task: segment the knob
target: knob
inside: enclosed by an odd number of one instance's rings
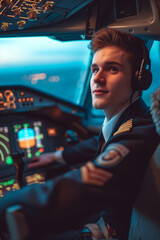
[[[13,12],[15,18],[16,17],[20,16],[20,8],[16,8]]]
[[[36,10],[32,10],[27,13],[27,14],[30,21],[31,21],[37,20],[37,14]]]
[[[17,22],[18,28],[19,29],[23,29],[26,22],[24,21],[19,21]]]
[[[8,23],[3,23],[1,27],[2,30],[5,31],[6,31],[8,27]]]

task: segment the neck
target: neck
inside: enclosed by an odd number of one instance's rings
[[[113,109],[114,108],[108,109],[110,108],[103,109],[103,110],[108,121],[121,111],[123,109],[128,106],[129,106],[129,104],[135,101],[138,96],[138,92],[136,92],[138,91],[134,92],[133,96],[131,95],[129,99],[120,106],[118,106]]]

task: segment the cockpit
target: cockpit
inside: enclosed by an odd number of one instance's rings
[[[90,137],[98,135],[104,120],[104,114],[102,110],[97,110],[92,107],[90,88],[91,71],[90,67],[92,58],[92,53],[88,46],[93,33],[103,27],[116,28],[123,31],[135,34],[143,39],[150,53],[151,63],[151,69],[153,76],[152,86],[147,90],[143,92],[142,98],[149,107],[151,104],[151,93],[155,91],[160,85],[159,79],[160,45],[160,25],[159,21],[160,5],[159,1],[145,0],[122,1],[116,0],[112,1],[108,0],[79,0],[75,1],[71,0],[56,0],[52,1],[38,0],[1,0],[0,3],[0,199],[8,192],[13,191],[34,183],[42,183],[54,176],[54,177],[68,170],[68,166],[64,164],[57,164],[40,168],[30,169],[27,166],[31,158],[39,156],[44,153],[61,150],[80,142]]]

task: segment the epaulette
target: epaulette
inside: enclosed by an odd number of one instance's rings
[[[123,132],[126,132],[131,130],[133,125],[133,119],[129,119],[129,120],[122,124],[119,128],[113,135],[114,136]]]

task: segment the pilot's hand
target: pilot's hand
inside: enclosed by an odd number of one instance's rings
[[[49,152],[51,153],[44,153],[41,155],[37,157],[35,157],[31,159],[29,165],[28,163],[28,168],[32,168],[37,167],[45,166],[49,164],[55,162],[53,161],[57,161],[56,160],[54,152]]]

